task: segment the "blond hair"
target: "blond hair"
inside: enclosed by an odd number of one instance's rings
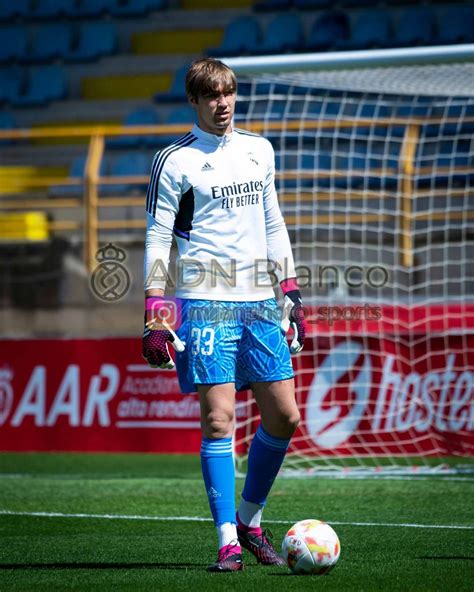
[[[222,85],[224,92],[236,92],[237,86],[236,78],[234,72],[222,62],[216,59],[207,57],[194,61],[191,65],[186,75],[185,81],[186,91],[187,95],[197,100],[200,96],[205,96],[213,93]]]

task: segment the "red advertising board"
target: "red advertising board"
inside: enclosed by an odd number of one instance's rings
[[[294,360],[297,377],[297,394],[303,420],[291,446],[306,453],[330,455],[399,454],[474,455],[474,317],[471,310],[441,307],[437,309],[402,310],[395,308],[386,309],[380,322],[343,321],[313,323],[304,352]],[[149,369],[141,357],[141,340],[137,338],[110,338],[104,339],[33,340],[5,340],[0,343],[0,451],[95,451],[198,452],[200,446],[199,403],[196,394],[180,395],[175,371]],[[251,405],[238,405],[238,419],[245,420],[252,411]],[[248,396],[244,393],[238,396],[245,401]]]

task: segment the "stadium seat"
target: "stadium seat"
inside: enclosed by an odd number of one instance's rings
[[[190,105],[186,104],[175,109],[166,117],[165,124],[185,124],[194,123],[196,118],[195,114],[195,110]]]
[[[299,188],[304,189],[313,189],[317,187],[328,187],[331,182],[327,174],[333,167],[332,158],[330,154],[323,152],[303,152],[296,150],[294,151],[275,152],[275,163],[276,171],[282,174],[282,178],[277,179],[277,188],[279,192],[294,190]],[[285,178],[284,173],[289,171],[298,171],[304,173],[296,178]],[[315,174],[307,177],[308,172]],[[318,177],[318,173],[322,173],[322,177]]]
[[[82,194],[84,190],[84,185],[82,183],[77,185],[58,185],[49,187],[48,194],[54,197],[68,196]],[[71,165],[69,173],[69,179],[83,179],[87,157],[85,156],[81,156],[74,159]],[[100,171],[99,173],[101,177],[107,173],[107,161],[103,158],[101,161]]]
[[[469,141],[464,143],[456,141],[426,141],[419,144],[415,160],[415,185],[417,188],[440,187],[464,187],[470,182],[471,174],[462,168],[472,167],[471,154],[471,147]]]
[[[0,111],[0,130],[11,130],[17,127],[15,118],[9,113],[4,111]],[[15,140],[7,139],[2,139],[0,142],[0,146],[4,146],[13,144]]]
[[[23,82],[24,74],[24,70],[18,66],[10,66],[5,68],[0,69],[0,103],[10,103],[19,95]]]
[[[27,16],[37,19],[56,19],[65,16],[74,16],[76,0],[36,0],[36,2],[32,3],[32,7]]]
[[[286,107],[288,102],[286,98],[280,99],[273,99],[263,98],[265,99],[253,101],[247,112],[247,118],[255,120],[264,120],[281,121],[284,115]]]
[[[294,0],[294,6],[299,9],[306,10],[306,9],[313,10],[329,8],[334,4],[331,0]]]
[[[75,8],[73,16],[79,17],[92,18],[98,18],[102,16],[106,13],[110,13],[114,5],[116,0],[80,0]]]
[[[447,8],[441,16],[439,20],[439,30],[436,42],[440,44],[470,43],[474,42],[474,6],[470,5],[464,6],[455,6]]]
[[[51,61],[57,58],[62,58],[67,54],[71,47],[72,41],[72,30],[67,24],[58,23],[57,24],[45,25],[39,29],[33,39],[29,54],[25,61],[35,63]]]
[[[265,32],[263,40],[260,46],[258,47],[257,52],[262,54],[281,53],[296,51],[302,49],[304,45],[303,30],[301,20],[298,14],[294,13],[286,13],[277,16],[270,22]]]
[[[327,12],[316,18],[312,26],[308,40],[305,47],[309,51],[318,51],[332,48],[339,42],[345,42],[349,37],[350,30],[349,19],[345,13],[336,11],[332,12]]]
[[[353,8],[357,8],[361,6],[372,6],[378,3],[373,0],[340,0],[343,7]],[[405,0],[401,0],[402,2]],[[390,0],[388,0],[389,3]]]
[[[113,16],[124,17],[143,17],[153,10],[161,10],[166,8],[166,0],[116,0],[115,4],[111,9],[111,13]]]
[[[391,37],[391,26],[389,14],[386,10],[380,9],[371,9],[360,13],[351,31],[351,35],[349,40],[337,41],[336,48],[347,50],[366,49],[386,46]]]
[[[338,188],[348,188],[359,189],[364,186],[364,179],[366,176],[366,172],[369,167],[369,162],[366,156],[354,153],[347,156],[340,155],[337,159],[337,169],[346,173],[348,173],[344,176],[338,176],[333,179],[333,185]]]
[[[28,42],[28,33],[26,28],[21,26],[5,26],[0,29],[0,37],[1,41],[0,48],[0,63],[6,63],[25,58],[27,54]]]
[[[357,113],[357,119],[367,119],[374,120],[374,124],[375,124],[377,119],[389,119],[391,116],[391,109],[387,106],[374,101],[373,103],[366,103],[359,105]],[[351,130],[351,134],[359,139],[361,138],[378,137],[385,137],[387,134],[387,127],[379,125],[368,125],[369,126],[356,126]]]
[[[122,136],[108,140],[107,142],[107,146],[113,148],[136,148],[141,146],[154,147],[158,145],[159,141],[159,136],[153,135],[148,136]],[[125,126],[138,125],[156,125],[160,123],[160,119],[155,109],[151,107],[143,107],[131,111],[126,117],[123,123]]]
[[[0,0],[0,21],[10,21],[18,17],[24,17],[29,14],[31,1],[29,0]]]
[[[234,56],[242,54],[250,54],[255,53],[259,45],[261,34],[259,22],[254,16],[241,16],[234,20],[227,26],[224,34],[224,38],[220,46],[215,48],[209,48],[206,53],[211,56]]]
[[[151,162],[149,157],[145,154],[137,152],[130,152],[119,156],[115,162],[110,166],[109,173],[112,176],[148,175],[151,167]],[[147,183],[141,184],[119,184],[107,185],[101,184],[99,193],[103,195],[110,195],[128,193],[132,191],[146,191]]]
[[[174,79],[171,88],[166,92],[162,92],[155,94],[154,99],[155,102],[171,102],[186,101],[187,99],[186,91],[185,86],[185,77],[189,66],[184,66],[176,71]]]
[[[387,45],[395,47],[430,45],[433,41],[435,34],[436,21],[435,20],[435,14],[431,7],[427,6],[415,6],[408,9],[401,15],[400,19],[394,29],[394,35]]]
[[[117,37],[117,32],[115,24],[110,22],[95,22],[82,25],[80,30],[78,46],[66,54],[65,59],[72,62],[93,61],[103,56],[112,54],[116,51],[118,42]]]
[[[189,130],[196,120],[195,110],[188,104],[184,105],[176,108],[170,112],[163,123],[171,125],[187,125]],[[178,133],[172,135],[159,137],[159,142],[160,146],[166,146],[180,137],[184,133]]]
[[[432,117],[445,120],[438,124],[428,124],[423,127],[423,133],[428,136],[458,136],[462,134],[466,136],[470,136],[474,135],[474,121],[472,121],[474,117],[474,104],[469,105],[464,103],[457,103],[456,102],[446,107],[445,105],[438,107],[434,106],[431,113]],[[470,123],[464,120],[468,118],[471,119]],[[454,120],[449,123],[449,119]]]
[[[30,70],[25,92],[15,98],[12,102],[13,106],[26,107],[43,106],[54,100],[64,99],[67,94],[67,85],[65,73],[61,67],[55,65],[53,66],[45,66],[33,68]]]
[[[264,0],[257,2],[254,6],[255,11],[270,11],[287,10],[291,7],[293,0]]]

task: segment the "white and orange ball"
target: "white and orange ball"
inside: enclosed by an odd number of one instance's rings
[[[327,574],[335,565],[339,558],[341,549],[338,537],[333,528],[325,522],[314,519],[308,519],[297,522],[290,528],[284,538],[282,545],[283,556],[292,572],[296,574],[319,575]]]

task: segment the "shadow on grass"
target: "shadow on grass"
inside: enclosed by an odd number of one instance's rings
[[[22,563],[0,564],[0,570],[53,569],[120,569],[124,570],[139,569],[168,569],[172,570],[203,569],[203,565],[194,563],[104,563],[61,563]]]

